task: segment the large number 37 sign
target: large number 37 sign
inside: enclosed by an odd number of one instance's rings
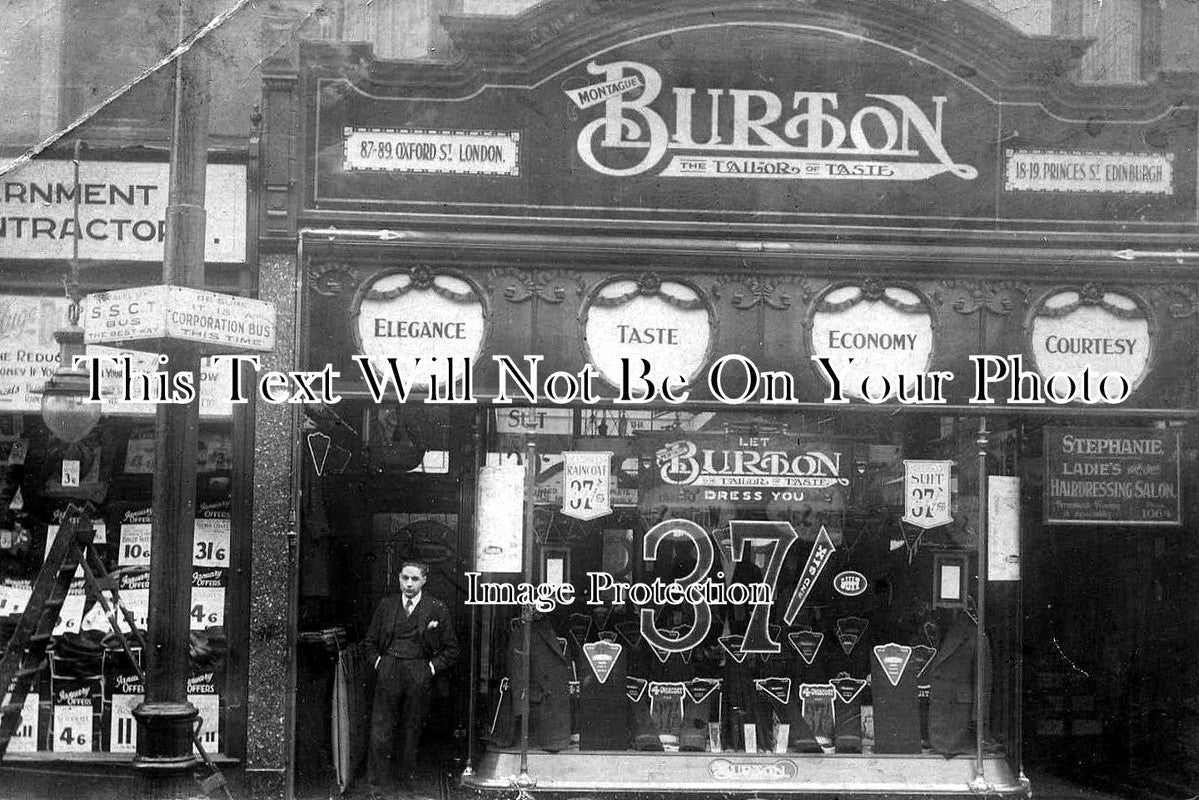
[[[769,597],[774,598],[782,566],[787,553],[799,537],[789,522],[775,521],[731,521],[728,548],[723,555],[726,572],[731,575],[736,564],[748,558],[750,544],[769,547],[762,581],[768,588]],[[682,536],[688,539],[697,552],[694,568],[676,582],[685,587],[706,581],[714,563],[716,552],[712,537],[699,525],[689,520],[671,519],[659,523],[647,531],[643,544],[643,559],[655,562],[660,544],[667,537]],[[654,609],[642,608],[640,614],[640,633],[653,647],[666,652],[686,652],[702,643],[710,632],[712,620],[711,606],[701,599],[706,594],[700,593],[700,597],[687,602],[692,608],[692,625],[682,636],[668,636],[656,626]],[[784,613],[785,623],[792,623],[835,549],[831,537],[822,526]],[[771,603],[755,603],[743,638],[742,653],[780,653],[780,643],[771,636],[769,623]],[[716,576],[722,579],[726,573],[722,572]]]

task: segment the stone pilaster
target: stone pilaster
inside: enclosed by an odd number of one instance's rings
[[[250,601],[246,771],[248,796],[265,800],[281,800],[291,795],[291,766],[293,753],[295,666],[295,623],[293,611],[297,538],[294,534],[292,499],[293,445],[296,432],[296,405],[258,403],[255,408],[254,486],[252,508],[252,585]],[[271,255],[260,260],[259,298],[275,303],[277,311],[276,350],[262,357],[262,370],[292,370],[297,319],[295,256]]]

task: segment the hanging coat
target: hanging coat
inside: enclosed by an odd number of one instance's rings
[[[973,734],[975,721],[979,719],[985,732],[990,700],[990,675],[991,669],[989,645],[984,632],[983,649],[981,654],[984,678],[981,714],[975,709],[975,665],[978,631],[976,621],[968,614],[960,610],[946,633],[922,677],[930,685],[929,716],[929,742],[932,750],[947,756],[976,750]]]
[[[572,727],[569,687],[574,675],[569,657],[565,654],[548,618],[538,615],[531,624],[529,664],[529,747],[555,752],[564,749],[570,744]],[[523,631],[518,623],[509,634],[507,653],[508,683],[500,701],[494,732],[490,738],[501,746],[520,746],[519,728],[520,698],[525,686],[522,679]]]

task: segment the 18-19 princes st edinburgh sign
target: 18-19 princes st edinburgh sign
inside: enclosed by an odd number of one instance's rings
[[[758,224],[825,223],[960,229],[1011,228],[1090,229],[1118,224],[1128,231],[1197,231],[1195,189],[1195,106],[1182,103],[1159,111],[1090,113],[1078,120],[1034,97],[1011,90],[865,34],[799,22],[732,20],[684,23],[546,60],[542,72],[511,74],[478,69],[468,80],[418,84],[403,65],[377,63],[346,76],[334,59],[315,68],[317,92],[308,94],[316,160],[308,202],[318,209],[616,221],[627,225],[654,220]]]

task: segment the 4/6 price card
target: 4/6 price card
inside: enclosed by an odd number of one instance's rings
[[[53,735],[51,739],[52,751],[61,753],[66,753],[92,752],[94,744],[93,739],[93,707],[90,702],[86,704],[55,705],[53,709]]]
[[[193,587],[191,598],[191,630],[203,630],[210,627],[223,626],[224,622],[225,594],[225,587]]]

